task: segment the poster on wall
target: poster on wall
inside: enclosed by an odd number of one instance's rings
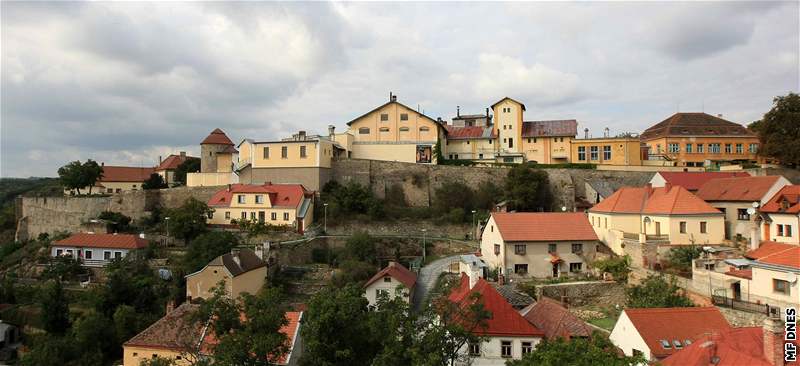
[[[416,158],[416,163],[432,163],[432,145],[417,145]]]

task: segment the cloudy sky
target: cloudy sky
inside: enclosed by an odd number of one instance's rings
[[[505,95],[525,102],[527,120],[575,118],[596,137],[608,126],[613,133],[642,130],[679,110],[721,114],[735,122],[750,123],[769,109],[774,96],[798,91],[799,74],[798,2],[785,2],[435,3],[49,3],[2,2],[0,177],[54,176],[58,167],[71,160],[91,158],[114,165],[154,166],[159,156],[181,151],[199,152],[199,143],[213,128],[220,127],[236,142],[244,138],[276,139],[301,129],[321,133],[332,123],[341,131],[346,122],[386,101],[390,90],[399,96],[399,101],[449,120],[459,104],[464,113],[477,113]]]

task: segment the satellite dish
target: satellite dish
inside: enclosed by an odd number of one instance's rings
[[[562,206],[561,209],[564,213],[565,212],[567,211],[567,207],[566,206]]]
[[[751,207],[747,209],[747,213],[750,215],[752,215],[756,213],[756,209]]]
[[[798,279],[797,275],[793,273],[790,273],[787,278],[789,283],[793,284],[797,283]]]
[[[759,202],[755,201],[752,203],[752,207],[754,208],[758,208],[760,204]]]

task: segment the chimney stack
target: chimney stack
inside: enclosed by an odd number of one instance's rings
[[[666,182],[665,181],[664,186],[665,193],[667,193],[671,190],[672,186],[672,183],[668,182]]]
[[[162,163],[162,156],[159,155],[158,159],[159,165]]]
[[[587,128],[584,129],[585,137],[583,138],[588,139],[589,137],[589,129]]]
[[[239,256],[240,252],[241,251],[237,248],[233,248],[232,250],[231,248],[231,256],[233,260],[237,265],[241,266],[241,261]]]
[[[784,325],[780,317],[774,317],[770,316],[764,320],[762,328],[763,332],[763,350],[765,359],[772,365],[777,366],[784,366]]]
[[[305,131],[302,130],[298,132],[298,140],[303,141],[307,140],[306,139],[306,131]]]
[[[457,106],[457,117],[460,117],[460,106]]]
[[[334,140],[335,136],[335,126],[331,124],[331,125],[328,126],[328,130],[329,136],[331,140]]]
[[[486,117],[487,121],[487,126],[489,123],[489,109],[488,106],[485,110]]]
[[[101,167],[104,167],[104,162],[101,162]]]
[[[180,151],[180,156],[182,159],[186,157],[186,152],[184,151]]]

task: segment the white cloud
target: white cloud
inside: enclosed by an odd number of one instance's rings
[[[538,63],[526,66],[521,59],[495,54],[480,54],[479,59],[479,66],[475,82],[477,95],[510,96],[531,104],[543,106],[574,101],[580,98],[580,79],[577,75],[559,71]]]

